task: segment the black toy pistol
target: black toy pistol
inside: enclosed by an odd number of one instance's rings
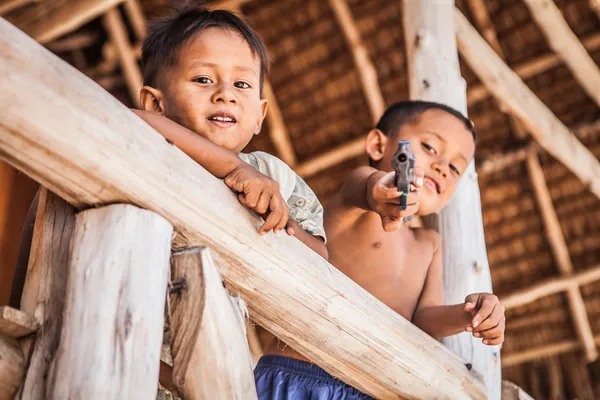
[[[408,194],[410,191],[410,187],[414,180],[415,157],[410,148],[410,142],[405,140],[399,140],[398,148],[392,159],[392,165],[395,171],[395,184],[397,188],[403,194],[400,198],[400,208],[402,211],[406,210],[408,203]],[[403,219],[404,222],[408,222],[412,219],[412,215]]]

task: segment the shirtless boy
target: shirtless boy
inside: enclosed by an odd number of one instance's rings
[[[441,247],[440,235],[431,229],[411,228],[401,220],[407,216],[415,214],[422,216],[439,212],[451,198],[475,151],[475,134],[471,122],[455,110],[436,103],[407,101],[394,104],[388,108],[377,125],[367,136],[366,149],[371,166],[361,167],[352,172],[338,194],[328,203],[325,212],[325,226],[328,237],[328,249],[331,263],[380,300],[434,338],[440,338],[468,331],[488,345],[497,345],[503,342],[505,325],[504,308],[494,294],[480,293],[467,295],[463,304],[444,305]],[[400,192],[395,188],[392,158],[397,149],[399,140],[408,140],[415,155],[417,168],[414,190],[408,196],[408,208],[402,213],[399,206]],[[281,375],[288,363],[304,363],[304,369],[286,373],[298,380],[325,373],[283,344],[274,342],[268,350],[268,362],[279,366]],[[318,391],[313,383],[309,392],[319,399],[334,399],[341,398],[336,391]],[[369,397],[352,389],[342,398],[361,399]],[[257,387],[263,377],[275,372],[256,369]],[[280,398],[297,399],[293,395]],[[272,393],[277,392],[277,387],[271,387]]]

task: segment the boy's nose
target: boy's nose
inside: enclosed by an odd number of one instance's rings
[[[445,178],[448,176],[449,171],[449,167],[448,163],[442,162],[437,162],[433,164],[433,168],[437,173]]]
[[[211,99],[213,103],[231,103],[235,104],[237,101],[233,92],[233,91],[225,85],[221,87],[213,94],[212,99]]]

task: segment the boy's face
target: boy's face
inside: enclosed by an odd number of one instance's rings
[[[401,127],[398,134],[388,139],[379,165],[388,171],[392,171],[391,162],[392,158],[397,149],[399,140],[409,140],[411,144],[411,149],[416,158],[416,165],[424,170],[425,177],[422,190],[419,196],[419,215],[426,215],[439,212],[449,201],[469,163],[474,156],[475,146],[472,134],[465,126],[463,122],[451,114],[441,110],[434,109],[423,112],[412,124],[407,124]]]
[[[164,74],[161,87],[164,115],[202,136],[219,145],[235,152],[240,152],[249,142],[254,134],[259,134],[267,107],[267,101],[260,98],[260,77],[261,67],[259,58],[253,54],[248,44],[238,32],[212,26],[200,32],[179,50],[178,62]]]

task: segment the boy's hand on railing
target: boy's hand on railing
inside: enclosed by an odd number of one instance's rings
[[[464,310],[471,313],[473,317],[471,324],[466,330],[473,333],[473,336],[483,339],[483,343],[487,345],[498,345],[504,342],[505,320],[505,308],[500,302],[497,296],[489,293],[479,293],[467,296],[465,300]]]
[[[241,204],[251,209],[263,217],[266,222],[259,228],[258,233],[262,235],[272,230],[276,233],[285,228],[289,215],[289,208],[281,195],[278,183],[264,175],[251,166],[242,162],[242,163],[231,171],[224,179],[225,184],[231,189],[235,191]]]
[[[419,205],[418,199],[423,182],[423,170],[419,168],[415,168],[415,180],[411,186],[411,191],[408,195],[408,207],[404,210],[400,210],[400,196],[405,195],[398,190],[394,182],[395,172],[386,173],[381,170],[372,174],[367,181],[367,201],[371,209],[381,216],[383,229],[387,232],[391,232],[400,228],[403,224],[402,219],[414,214],[418,211]]]

